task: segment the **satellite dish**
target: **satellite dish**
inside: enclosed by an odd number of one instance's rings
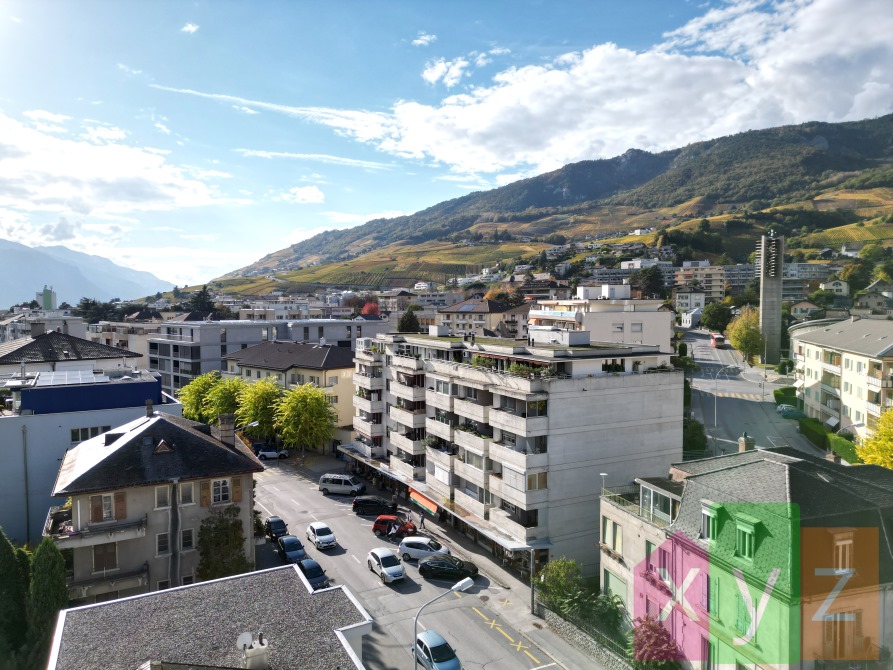
[[[254,639],[252,633],[248,632],[243,632],[238,636],[237,641],[237,649],[241,651],[247,647],[250,647],[253,643]]]

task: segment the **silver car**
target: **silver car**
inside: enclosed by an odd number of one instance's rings
[[[405,561],[422,558],[435,555],[450,554],[450,550],[437,541],[432,538],[424,537],[412,536],[403,540],[399,546],[398,553]]]
[[[383,547],[371,550],[367,557],[367,564],[370,570],[379,575],[382,582],[386,584],[401,580],[405,578],[405,571],[398,557],[390,548]]]
[[[334,548],[337,544],[335,536],[325,523],[319,522],[313,522],[308,526],[306,534],[308,540],[318,549],[323,549]]]

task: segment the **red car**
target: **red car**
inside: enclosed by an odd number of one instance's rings
[[[415,524],[394,515],[380,515],[376,519],[373,525],[373,533],[378,536],[382,536],[400,538],[416,534],[417,530]]]

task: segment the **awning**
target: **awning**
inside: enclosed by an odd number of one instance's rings
[[[799,379],[793,383],[794,388],[801,388],[805,384],[804,380],[800,379]]]
[[[439,507],[437,503],[417,491],[410,489],[410,499],[419,506],[433,514],[437,513]]]
[[[833,428],[839,424],[839,419],[835,417],[831,417],[824,422],[828,427]]]

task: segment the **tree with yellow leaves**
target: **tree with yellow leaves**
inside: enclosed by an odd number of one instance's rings
[[[893,411],[889,410],[883,413],[877,423],[872,436],[866,439],[856,447],[856,453],[864,463],[877,465],[888,468],[893,470]]]

